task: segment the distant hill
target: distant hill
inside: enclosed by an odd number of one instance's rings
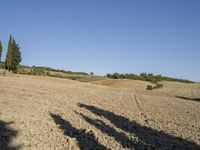
[[[37,66],[33,66],[19,65],[18,68],[17,74],[33,75],[42,76],[47,76],[52,77],[63,78],[85,82],[97,81],[105,78],[101,76],[91,75],[87,73],[83,72],[76,72],[68,71],[64,70],[56,69],[49,67]],[[4,63],[5,62],[1,62],[0,64],[0,68],[5,68]]]
[[[151,82],[151,83],[156,84],[161,81],[171,81],[187,83],[193,83],[193,81],[188,80],[184,79],[180,79],[169,77],[167,77],[159,75],[155,75],[151,73],[141,73],[140,75],[132,74],[121,74],[117,73],[111,74],[107,74],[107,77],[99,76],[83,72],[77,72],[62,70],[49,67],[39,66],[32,66],[20,65],[19,64],[17,73],[20,74],[32,75],[45,76],[55,77],[62,78],[70,79],[79,81],[84,82],[93,82],[109,78],[114,79],[122,79],[139,80]],[[0,64],[0,68],[4,68],[4,62],[1,62]]]

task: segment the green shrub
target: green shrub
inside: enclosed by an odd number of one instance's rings
[[[149,90],[153,90],[153,89],[152,85],[148,85],[146,89]]]
[[[161,84],[157,83],[156,86],[153,87],[152,85],[148,85],[146,89],[149,90],[151,90],[161,88],[163,87],[163,84]]]

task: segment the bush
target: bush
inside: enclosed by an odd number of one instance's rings
[[[148,85],[146,89],[149,90],[153,90],[153,89],[152,85]]]
[[[149,90],[151,90],[161,88],[163,87],[163,84],[161,84],[157,83],[156,86],[153,87],[152,85],[148,85],[146,89]]]

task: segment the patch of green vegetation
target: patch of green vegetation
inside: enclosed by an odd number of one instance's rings
[[[147,90],[152,90],[153,88],[153,86],[151,85],[147,85],[147,89],[146,87]]]
[[[76,80],[85,76],[89,76],[84,74],[78,73],[74,73],[72,72],[68,73],[63,71],[59,71],[47,68],[48,67],[29,67],[19,66],[22,68],[19,68],[17,73],[20,74],[33,75],[44,76],[55,77],[60,78],[64,78],[69,79]]]
[[[146,74],[148,73],[141,73],[140,75],[132,74],[123,74],[116,73],[112,74],[107,74],[108,79],[109,78],[116,79],[125,79],[140,80],[151,82],[151,83],[156,84],[160,81],[173,81],[187,83],[193,83],[192,81],[183,79],[179,79],[175,78],[167,77],[159,75],[155,75],[152,73]]]
[[[40,70],[44,71],[48,72],[46,71],[51,72],[57,72],[69,74],[76,74],[85,75],[89,75],[87,73],[83,72],[75,72],[63,70],[51,68],[49,67],[35,66],[30,67],[30,66],[19,65],[18,69],[23,70],[31,69],[36,70]]]
[[[20,65],[19,64],[17,73],[20,74],[31,75],[44,76],[60,78],[75,80],[82,82],[87,82],[96,81],[104,79],[104,77],[98,76],[93,75],[95,74],[90,75],[84,72],[76,72],[61,70],[48,67],[34,66],[32,67],[28,66]]]
[[[0,68],[5,69],[5,63],[4,62],[0,62]]]
[[[161,88],[163,87],[163,84],[157,83],[156,86],[148,85],[147,86],[146,90],[151,90]]]

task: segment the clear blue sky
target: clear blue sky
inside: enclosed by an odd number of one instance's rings
[[[200,82],[200,0],[103,0],[10,0],[2,0],[0,6],[0,39],[3,43],[4,49],[4,59],[8,40],[11,33],[20,45],[23,57],[22,64],[47,66],[66,70],[92,72],[102,75],[115,72],[126,73],[132,73],[150,72],[175,77],[191,79]]]

